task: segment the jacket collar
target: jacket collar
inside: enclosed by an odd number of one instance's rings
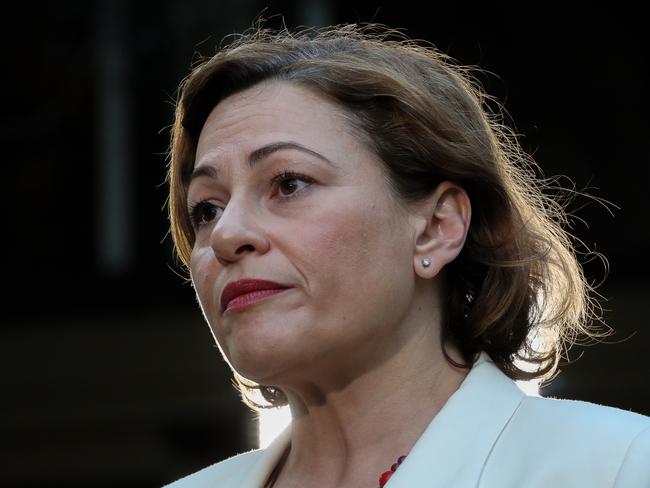
[[[477,486],[483,467],[494,444],[525,396],[522,390],[494,364],[488,355],[483,352],[456,392],[451,396],[418,440],[407,457],[386,485],[386,488],[409,488],[415,486],[420,486],[428,480],[435,481],[436,486]]]
[[[519,387],[495,365],[487,353],[482,352],[457,391],[453,393],[417,441],[402,464],[385,486],[389,488],[410,488],[421,485],[427,480],[435,480],[436,486],[476,486],[490,451],[525,395]],[[291,425],[288,425],[264,450],[258,462],[245,479],[242,488],[261,488],[291,441]]]
[[[266,448],[262,450],[262,455],[241,483],[241,488],[262,488],[273,470],[279,461],[284,452],[289,445],[291,440],[291,424],[289,424]]]

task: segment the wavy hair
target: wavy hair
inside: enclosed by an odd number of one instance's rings
[[[186,208],[187,190],[200,131],[211,110],[224,98],[264,81],[280,80],[306,87],[338,105],[361,143],[373,150],[387,170],[390,189],[400,203],[415,202],[430,195],[439,183],[449,179],[465,189],[472,203],[472,217],[465,245],[458,257],[447,265],[441,344],[452,343],[461,353],[465,364],[454,362],[443,348],[446,360],[458,367],[471,368],[479,351],[486,351],[501,370],[513,380],[550,379],[557,373],[559,360],[583,336],[593,341],[612,332],[595,311],[601,309],[593,286],[586,282],[574,243],[582,243],[565,229],[568,225],[568,204],[578,192],[560,186],[555,179],[546,178],[533,158],[522,149],[516,134],[503,123],[502,106],[484,91],[473,73],[479,67],[463,66],[428,43],[410,39],[401,32],[379,24],[344,24],[321,29],[275,30],[256,25],[219,48],[216,55],[200,59],[180,85],[172,134],[168,174],[171,233],[179,259],[187,269],[195,237]],[[246,404],[255,410],[286,405],[288,399],[278,387],[253,383],[234,371],[234,382]],[[269,405],[258,403],[253,396],[258,390]],[[516,364],[522,360],[536,367],[529,371]],[[610,330],[602,333],[594,324],[597,319]],[[587,249],[587,253],[601,258],[607,267],[605,256]]]

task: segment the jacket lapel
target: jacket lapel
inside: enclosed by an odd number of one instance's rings
[[[290,442],[291,436],[291,423],[265,448],[261,451],[262,453],[259,459],[251,469],[244,477],[243,481],[239,486],[242,488],[262,488]]]
[[[451,486],[473,487],[478,485],[483,467],[500,434],[525,396],[519,387],[494,364],[487,354],[483,352],[459,388],[448,400],[423,433],[398,469],[385,486],[389,488],[410,488],[424,486],[446,487]]]

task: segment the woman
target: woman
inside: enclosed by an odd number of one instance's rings
[[[194,69],[182,85],[173,132],[169,176],[171,230],[180,260],[187,266],[203,312],[224,358],[232,368],[247,405],[264,408],[252,398],[257,390],[271,406],[290,405],[293,423],[267,448],[237,455],[173,483],[174,487],[454,487],[650,487],[650,417],[589,403],[525,396],[513,380],[552,377],[567,344],[581,335],[603,337],[591,324],[595,302],[563,225],[564,207],[543,192],[545,181],[535,179],[534,163],[485,104],[488,98],[467,70],[433,48],[416,44],[379,25],[343,25],[315,32],[288,33],[255,28]],[[537,367],[531,372],[514,362],[521,357]]]

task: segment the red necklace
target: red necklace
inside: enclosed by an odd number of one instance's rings
[[[405,455],[399,457],[396,463],[392,465],[390,470],[383,473],[382,474],[379,480],[379,484],[380,488],[384,487],[384,486],[388,481],[402,462],[403,462],[406,457]]]
[[[382,473],[379,479],[379,487],[383,488],[393,474],[406,457],[405,455],[398,457],[397,462],[392,465],[390,470]],[[288,451],[285,451],[282,458],[273,471],[266,485],[264,486],[271,488],[273,487],[278,476],[279,472],[279,468],[281,464],[285,461]]]

